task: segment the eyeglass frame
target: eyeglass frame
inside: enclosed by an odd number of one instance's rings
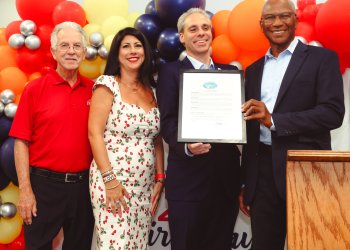
[[[267,25],[272,24],[277,20],[277,16],[281,22],[285,23],[289,21],[293,16],[297,17],[296,13],[294,12],[282,12],[284,13],[274,14],[267,14],[262,16],[260,21]]]
[[[84,48],[83,44],[77,43],[70,45],[69,43],[63,42],[60,44],[56,45],[56,49],[57,49],[62,52],[66,52],[70,50],[72,47],[73,49],[76,53],[78,53],[83,52]]]

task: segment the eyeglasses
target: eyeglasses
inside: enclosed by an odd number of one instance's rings
[[[277,17],[283,22],[285,23],[290,21],[293,15],[294,17],[295,15],[295,13],[293,12],[283,12],[285,13],[275,14],[269,14],[262,16],[261,20],[265,23],[263,24],[268,24],[266,25],[272,24],[276,21]]]
[[[84,49],[83,48],[82,44],[77,43],[72,45],[71,45],[67,43],[62,43],[57,46],[58,50],[62,52],[66,52],[71,49],[72,47],[75,52],[80,52]]]

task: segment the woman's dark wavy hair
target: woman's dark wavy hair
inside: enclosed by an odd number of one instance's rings
[[[136,37],[141,43],[144,49],[144,61],[142,64],[138,73],[138,80],[143,84],[147,86],[155,86],[153,75],[152,50],[146,38],[143,33],[134,28],[128,27],[121,30],[117,33],[113,39],[107,60],[106,66],[104,71],[104,75],[121,76],[121,68],[119,60],[119,51],[121,43],[125,36],[130,35]]]

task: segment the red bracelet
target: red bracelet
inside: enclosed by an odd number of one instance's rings
[[[167,178],[165,177],[167,176],[163,173],[157,173],[155,176],[155,180],[159,180]]]

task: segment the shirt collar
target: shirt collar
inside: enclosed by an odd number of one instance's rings
[[[187,57],[190,61],[195,69],[200,69],[203,64],[203,63],[191,56],[187,55]],[[211,58],[210,59],[210,68],[215,69],[215,67],[213,62]]]
[[[288,51],[290,54],[294,54],[292,53],[294,52],[299,40],[296,38],[294,38],[294,39],[290,44],[287,49],[280,53],[281,54],[286,52],[284,51]],[[271,48],[269,48],[265,55],[265,62],[269,59],[274,57],[271,53]]]
[[[52,79],[52,83],[53,85],[57,85],[67,83],[58,73],[57,71],[51,68],[50,69],[47,74],[49,74],[50,75]],[[77,74],[77,80],[74,84],[73,87],[75,87],[79,85],[84,86],[86,86],[86,83],[84,78],[82,77],[81,76],[79,72]]]

